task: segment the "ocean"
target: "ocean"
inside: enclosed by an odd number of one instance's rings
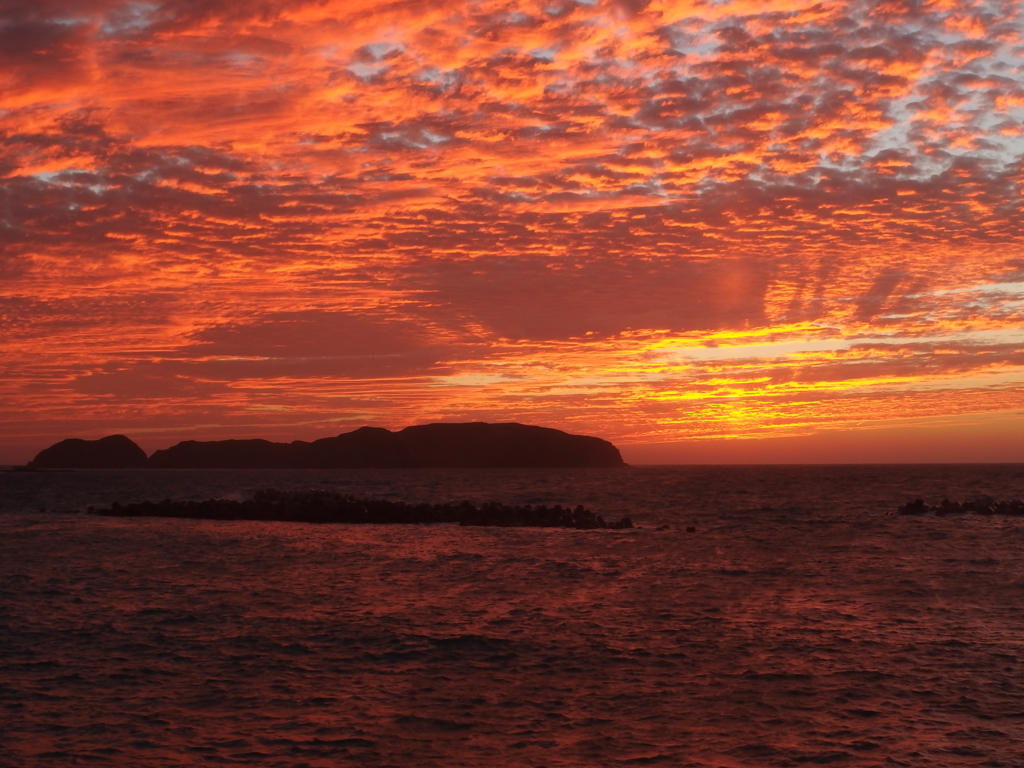
[[[610,470],[91,471],[0,474],[0,766],[497,766],[1014,766],[1024,766],[1024,517],[900,517],[888,513],[917,496],[927,501],[1024,498],[1024,465],[880,466],[632,467]],[[149,499],[241,498],[266,487],[326,490],[405,501],[583,505],[608,518],[630,516],[640,529],[619,531],[433,526],[364,526],[101,517],[62,511]]]

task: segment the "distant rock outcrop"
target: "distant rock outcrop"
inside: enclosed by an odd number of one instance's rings
[[[363,427],[352,432],[311,442],[274,443],[265,440],[185,441],[150,456],[149,466],[156,468],[308,468],[319,469],[342,468],[452,468],[607,467],[624,465],[620,453],[614,445],[597,437],[573,435],[555,429],[511,423],[440,423],[411,427],[395,432],[380,428]]]
[[[26,466],[30,469],[104,468],[108,469],[139,468],[148,466],[148,460],[144,451],[130,439],[123,435],[112,435],[96,440],[66,439],[42,451]]]
[[[915,516],[933,515],[938,517],[967,514],[990,515],[1005,515],[1019,517],[1024,517],[1024,502],[1018,499],[1002,501],[997,501],[992,496],[982,495],[975,499],[963,502],[950,501],[944,498],[938,505],[929,505],[919,498],[897,508],[897,514]]]

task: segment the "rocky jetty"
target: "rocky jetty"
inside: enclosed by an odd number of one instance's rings
[[[144,451],[130,439],[123,435],[112,435],[96,440],[87,440],[74,438],[64,440],[40,452],[27,466],[27,470],[52,469],[95,468],[113,469],[140,468],[148,466],[148,460]]]
[[[569,434],[559,430],[515,423],[492,424],[478,423],[442,423],[408,427],[397,432],[381,428],[363,427],[352,432],[311,442],[276,443],[264,440],[185,441],[165,450],[158,450],[150,457],[149,466],[155,468],[211,469],[296,468],[324,469],[345,468],[522,468],[611,467],[624,465],[618,449],[610,442],[595,437]]]
[[[123,505],[116,503],[106,508],[88,508],[88,514],[122,517],[166,517],[195,519],[281,521],[314,523],[395,524],[456,523],[465,526],[529,527],[566,528],[584,530],[611,529],[630,529],[634,527],[630,517],[611,522],[583,507],[512,506],[496,503],[477,506],[467,502],[456,504],[416,504],[376,499],[361,499],[321,490],[290,492],[268,489],[257,492],[252,499],[241,501],[214,499],[203,501],[179,501],[143,502]]]
[[[897,514],[917,516],[927,515],[942,516],[970,514],[1024,516],[1024,500],[997,501],[993,498],[988,496],[981,496],[972,501],[954,502],[944,499],[937,505],[929,505],[919,498],[897,508]]]

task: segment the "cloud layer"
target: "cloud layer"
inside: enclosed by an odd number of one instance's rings
[[[115,429],[131,434],[303,436],[365,423],[395,426],[440,419],[518,420],[592,432],[627,444],[698,437],[789,435],[910,416],[935,419],[1024,411],[1024,176],[1024,15],[1014,0],[864,2],[615,0],[528,2],[116,2],[112,0],[13,0],[0,14],[0,428],[9,438]]]

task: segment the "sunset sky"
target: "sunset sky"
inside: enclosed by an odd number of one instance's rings
[[[0,463],[23,462],[56,439],[125,433],[149,451],[189,438],[316,439],[367,424],[395,428],[436,421],[517,421],[601,436],[619,445],[627,461],[1024,461],[1024,12],[1019,0],[846,1],[664,0],[417,1],[3,0],[0,20]]]

